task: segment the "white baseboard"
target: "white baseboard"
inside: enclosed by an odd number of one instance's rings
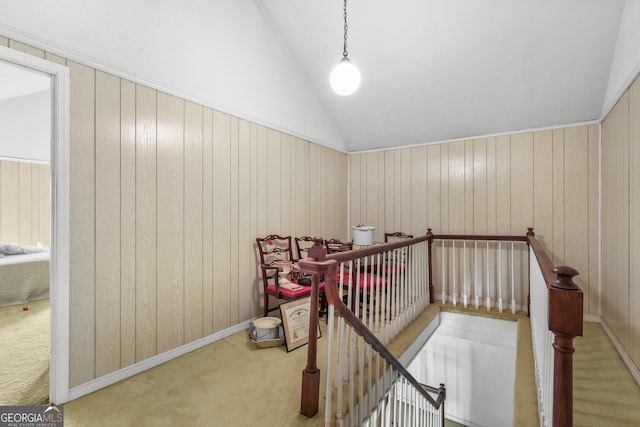
[[[601,324],[619,354],[627,367],[638,384],[640,385],[640,370],[633,361],[617,337],[606,322],[601,316],[586,314],[585,313],[584,318],[585,321],[597,322]]]
[[[140,373],[190,352],[207,345],[249,328],[250,319],[244,322],[173,349],[106,375],[70,389],[68,396],[70,401],[91,393]]]

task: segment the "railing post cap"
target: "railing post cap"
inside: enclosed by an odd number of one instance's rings
[[[579,272],[573,268],[568,266],[557,266],[552,270],[557,276],[557,281],[550,286],[558,289],[575,290],[581,289],[573,282],[573,277],[580,274]]]
[[[327,255],[326,248],[323,247],[323,241],[322,237],[316,236],[312,238],[314,242],[313,246],[309,248],[307,252],[309,257],[313,258],[317,261],[324,261]]]
[[[529,236],[535,236],[534,229],[533,227],[529,227],[528,226],[526,235]]]

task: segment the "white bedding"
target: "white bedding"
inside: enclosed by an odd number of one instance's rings
[[[18,304],[49,297],[49,266],[50,252],[44,251],[40,252],[0,257],[0,306]]]

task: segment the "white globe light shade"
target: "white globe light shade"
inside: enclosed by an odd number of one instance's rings
[[[346,96],[353,94],[359,87],[361,80],[360,72],[350,61],[347,57],[344,57],[333,69],[330,75],[330,84],[333,90],[339,95]]]

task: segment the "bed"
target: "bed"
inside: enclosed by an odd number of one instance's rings
[[[50,252],[44,249],[28,247],[34,249],[25,249],[27,253],[13,254],[0,254],[0,306],[19,304],[49,297],[50,265]]]

